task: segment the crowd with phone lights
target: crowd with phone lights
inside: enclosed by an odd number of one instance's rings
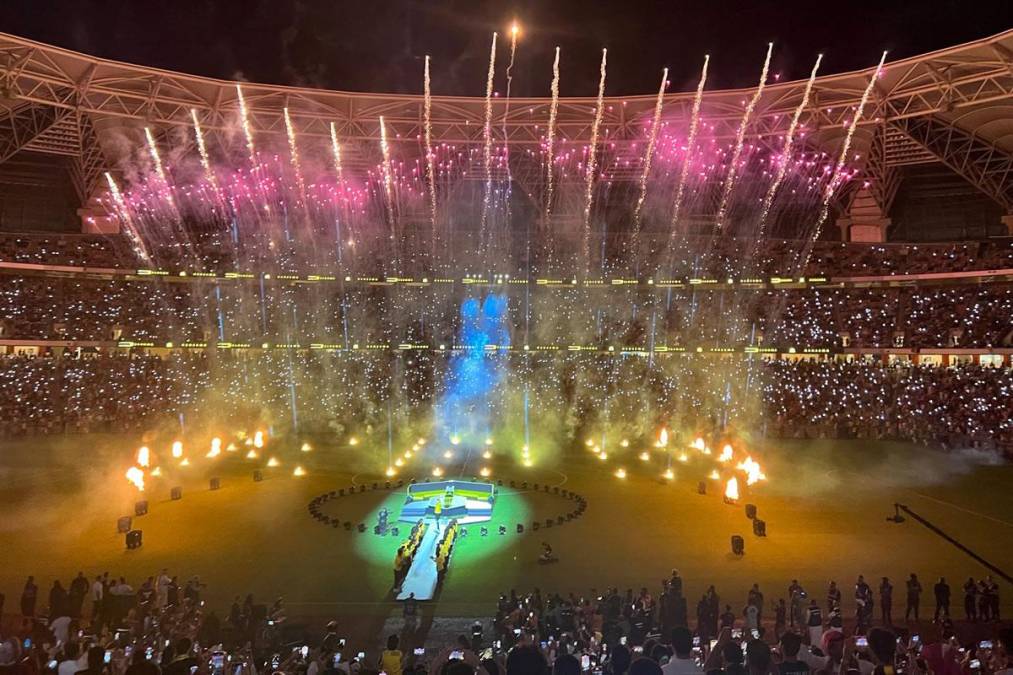
[[[875,590],[859,575],[854,586],[855,617],[844,617],[841,586],[830,581],[823,603],[811,598],[797,579],[792,581],[785,596],[769,604],[756,583],[749,590],[746,605],[741,611],[722,603],[714,586],[708,587],[691,614],[678,571],[662,581],[660,595],[609,588],[584,594],[502,594],[493,619],[475,619],[470,633],[449,644],[434,645],[419,628],[420,603],[402,602],[403,623],[380,650],[376,635],[352,648],[334,620],[322,626],[292,625],[281,597],[268,605],[238,596],[223,616],[206,607],[198,577],[182,581],[163,570],[134,588],[123,578],[104,574],[90,579],[79,573],[66,588],[56,580],[43,604],[35,578],[27,579],[17,612],[4,615],[0,597],[0,675],[339,675],[347,673],[470,675],[580,675],[1010,675],[1013,668],[1013,628],[1001,621],[998,584],[989,576],[963,583],[963,612],[955,601],[951,616],[951,588],[944,578],[930,586],[935,608],[932,617],[920,615],[923,588],[915,573],[901,584],[906,599],[904,619],[892,615],[893,584],[884,577]]]

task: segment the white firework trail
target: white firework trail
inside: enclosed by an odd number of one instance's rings
[[[559,93],[559,69],[560,49],[557,45],[553,65],[553,76],[550,87],[551,93],[551,98],[547,133],[546,144],[547,166],[546,199],[544,213],[544,223],[547,228],[552,204],[554,185],[554,155],[554,141]]]
[[[390,215],[390,221],[393,237],[394,212],[393,177],[391,167],[391,158],[384,116],[379,116],[380,134],[380,142],[383,160],[382,163],[382,177],[388,210]]]
[[[333,121],[329,124],[330,132],[332,159],[339,186],[343,183],[343,172],[341,146],[338,139],[336,126]]]
[[[833,174],[825,189],[820,216],[815,225],[813,234],[807,243],[800,258],[797,267],[798,272],[803,272],[811,255],[813,246],[819,237],[823,226],[829,214],[830,203],[836,191],[843,179],[843,174],[853,137],[862,116],[872,90],[880,76],[888,51],[884,51],[873,75],[870,79],[864,91],[843,143]]]
[[[287,105],[283,110],[284,118],[290,153],[290,162],[293,168],[300,197],[301,202],[304,208],[308,207],[306,196],[305,183],[303,177],[298,151],[295,129],[290,116]]]
[[[240,85],[237,83],[236,87],[242,126],[252,166],[257,166],[256,151],[253,132],[249,120],[249,112]]]
[[[677,230],[678,221],[685,196],[686,183],[693,153],[694,153],[699,124],[699,114],[704,86],[706,82],[709,58],[706,54],[701,75],[696,92],[692,108],[690,128],[687,143],[686,154],[683,163],[673,205],[671,218],[670,245],[674,242]]]
[[[424,138],[426,158],[426,172],[431,220],[433,229],[433,244],[435,248],[435,234],[437,215],[434,158],[432,147],[432,135],[431,112],[432,103],[431,96],[430,65],[430,57],[426,54],[424,72]]]
[[[485,106],[483,164],[484,168],[485,186],[481,219],[480,230],[484,233],[491,205],[492,178],[492,100],[494,81],[497,34],[495,31],[492,38],[486,87]]]
[[[584,208],[582,258],[585,268],[585,275],[589,274],[590,262],[590,222],[595,176],[597,168],[597,148],[600,126],[602,121],[604,104],[603,100],[606,80],[607,50],[603,48],[600,69],[600,78],[594,119],[592,125],[588,159],[585,180],[585,204]]]
[[[727,214],[728,202],[736,179],[739,161],[744,145],[744,139],[748,124],[764,89],[767,80],[772,52],[773,43],[769,43],[758,86],[748,103],[745,110],[737,132],[736,143],[723,187],[719,206],[716,218],[715,227],[718,232],[722,229]]]
[[[664,68],[656,100],[650,132],[643,162],[643,170],[639,181],[640,193],[634,209],[633,220],[633,245],[635,251],[636,245],[636,239],[639,228],[642,208],[646,198],[649,175],[655,149],[663,104],[663,100],[668,78],[668,69]]]
[[[502,121],[503,150],[504,162],[507,178],[504,200],[507,226],[512,222],[511,197],[512,193],[512,173],[510,162],[507,122],[509,113],[512,78],[512,69],[514,65],[517,39],[519,27],[515,20],[511,27],[511,35],[510,58],[505,73],[507,82]]]
[[[191,108],[190,111],[194,129],[195,138],[207,181],[212,187],[216,194],[218,193],[218,185],[216,177],[212,167],[197,113],[196,109]]]
[[[170,184],[168,180],[156,142],[150,127],[145,127],[144,130],[150,154],[157,174],[165,191],[167,201],[177,217],[179,216]]]
[[[125,200],[119,188],[111,174],[105,171],[105,177],[111,193],[113,200],[116,205],[119,217],[125,226],[127,233],[133,244],[134,251],[138,254],[141,259],[150,264],[150,258],[140,238]]]
[[[808,105],[812,89],[823,55],[819,54],[810,75],[803,93],[802,99],[795,110],[786,135],[783,149],[775,176],[765,195],[758,222],[758,232],[755,239],[759,240],[763,235],[767,219],[775,196],[787,172],[789,159],[793,148],[795,134],[803,111]]]

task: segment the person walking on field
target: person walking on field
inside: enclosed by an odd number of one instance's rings
[[[893,587],[888,577],[883,577],[879,588],[881,608],[882,621],[885,626],[892,626],[892,597]]]
[[[949,619],[950,613],[950,595],[951,593],[950,586],[946,583],[945,578],[941,577],[934,587],[935,605],[934,621],[939,622],[941,613],[947,619]]]
[[[976,581],[970,576],[963,586],[964,594],[964,599],[965,617],[968,622],[973,622],[977,620],[977,612],[976,599],[978,587]]]

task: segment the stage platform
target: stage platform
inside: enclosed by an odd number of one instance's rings
[[[414,523],[421,519],[456,520],[462,525],[490,521],[495,499],[495,489],[492,484],[472,481],[446,480],[413,484],[408,487],[406,499],[399,516],[400,521]]]

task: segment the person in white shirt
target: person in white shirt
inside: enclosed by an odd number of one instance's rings
[[[691,632],[685,627],[677,627],[672,630],[671,637],[674,654],[670,661],[661,668],[664,675],[702,675],[704,671],[697,663],[692,654],[693,648],[693,640]]]
[[[168,574],[167,568],[164,568],[156,580],[156,606],[160,609],[166,606],[168,599],[168,590],[171,583],[171,578]]]
[[[57,642],[63,645],[67,645],[69,642],[69,629],[72,619],[68,616],[61,616],[52,620],[49,626]]]

